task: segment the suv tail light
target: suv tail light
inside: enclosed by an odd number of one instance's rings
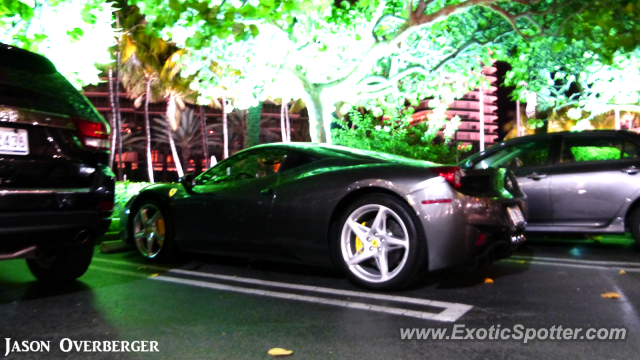
[[[460,188],[461,184],[460,185],[462,174],[460,168],[457,166],[446,166],[442,167],[438,167],[431,169],[440,175],[442,177],[455,188]]]
[[[86,148],[94,150],[109,150],[109,132],[105,123],[100,122],[100,123],[93,122],[81,119],[74,118],[73,121],[77,130],[77,136]]]

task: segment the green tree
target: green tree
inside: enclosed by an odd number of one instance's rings
[[[98,84],[100,71],[94,64],[107,64],[113,61],[108,49],[115,44],[116,32],[112,25],[114,8],[113,3],[100,0],[33,0],[29,1],[1,0],[0,5],[0,42],[20,47],[43,55],[53,62],[59,72],[64,76],[78,89],[90,84]]]
[[[313,141],[331,141],[328,130],[335,113],[345,112],[335,107],[342,102],[353,105],[378,106],[374,100],[386,98],[396,102],[405,98],[411,101],[427,97],[439,98],[445,104],[483,82],[479,64],[488,62],[491,52],[495,58],[508,60],[517,66],[532,60],[513,55],[528,43],[537,44],[539,40],[549,42],[555,50],[571,45],[573,40],[583,38],[589,48],[599,48],[600,56],[612,59],[617,50],[631,51],[634,47],[637,24],[631,21],[637,12],[634,6],[619,0],[604,2],[593,0],[523,0],[501,1],[494,0],[394,1],[361,0],[348,2],[318,1],[259,0],[251,2],[220,1],[211,6],[192,0],[187,0],[178,4],[167,0],[140,0],[152,26],[158,33],[171,39],[189,51],[184,70],[188,76],[196,73],[196,85],[203,99],[209,97],[210,88],[220,85],[221,77],[206,70],[213,61],[239,71],[246,90],[243,94],[249,107],[259,99],[280,97],[282,92],[295,86],[309,109],[311,137]],[[602,36],[603,30],[613,29],[619,40],[610,43],[611,36]],[[234,105],[239,107],[240,99],[236,97]]]
[[[181,77],[179,73],[181,68],[180,57],[184,55],[185,50],[177,48],[172,44],[151,34],[146,24],[139,15],[136,7],[131,7],[124,25],[125,29],[130,29],[122,35],[121,44],[123,67],[123,82],[130,97],[136,99],[134,104],[137,108],[145,100],[145,127],[147,134],[147,158],[149,178],[153,183],[153,171],[151,157],[151,134],[148,110],[148,103],[162,101],[166,102],[166,113],[165,118],[168,131],[175,131],[179,127],[181,111],[185,109],[185,102],[193,102],[196,98],[196,92],[190,89],[190,79]],[[179,177],[184,174],[173,139],[169,137],[168,140]]]
[[[259,102],[257,106],[250,107],[247,112],[246,125],[245,148],[251,147],[259,144],[260,138],[260,123],[262,112],[262,102]]]
[[[536,32],[531,31],[524,36],[513,39],[503,58],[511,63],[513,69],[507,73],[506,84],[518,86],[513,96],[523,101],[529,91],[537,94],[538,110],[548,113],[548,118],[557,118],[559,113],[567,113],[568,117],[587,127],[590,120],[603,113],[611,111],[613,104],[622,110],[640,110],[638,106],[640,89],[640,53],[638,49],[640,42],[640,3],[617,0],[602,2],[580,1],[578,11],[566,14],[562,21],[551,22],[548,26],[538,28]],[[572,107],[568,112],[564,107]]]

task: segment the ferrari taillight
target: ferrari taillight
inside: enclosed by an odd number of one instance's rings
[[[109,132],[105,123],[99,122],[99,123],[81,119],[74,118],[73,121],[76,127],[77,135],[84,146],[89,149],[96,150],[108,150],[109,146]]]
[[[461,185],[460,183],[462,175],[460,168],[456,166],[446,166],[442,167],[439,167],[431,169],[436,172],[440,176],[442,177],[455,188],[459,188]]]

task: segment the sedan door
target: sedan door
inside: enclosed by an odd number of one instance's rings
[[[550,195],[550,183],[548,175],[550,156],[553,137],[536,137],[508,145],[491,153],[486,157],[475,164],[474,169],[506,167],[514,172],[521,190],[528,196],[528,224],[533,226],[540,225],[548,225],[552,223]]]
[[[554,165],[550,172],[552,206],[555,226],[600,227],[606,226],[615,220],[615,215],[625,202],[639,187],[640,152],[637,145],[621,136],[610,134],[564,134],[558,165]]]

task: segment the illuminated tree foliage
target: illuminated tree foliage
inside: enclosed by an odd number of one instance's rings
[[[430,104],[435,110],[426,130],[430,136],[444,125],[448,135],[455,126],[444,119],[444,109],[455,98],[484,83],[480,67],[494,59],[508,61],[513,67],[507,83],[521,85],[515,95],[519,97],[524,89],[539,93],[542,106],[557,108],[573,103],[578,106],[570,115],[580,118],[599,111],[597,104],[637,104],[638,84],[621,86],[623,80],[637,78],[637,42],[640,37],[639,4],[625,0],[386,0],[212,0],[131,0],[129,5],[138,7],[144,16],[144,32],[180,49],[180,63],[171,68],[181,70],[180,79],[190,80],[180,84],[180,94],[189,91],[198,94],[198,103],[212,105],[226,97],[225,112],[249,108],[266,99],[298,100],[295,107],[307,106],[310,119],[310,134],[313,141],[331,142],[330,124],[354,107],[362,107],[375,117],[402,118],[407,100],[414,105],[421,99],[433,98]],[[4,41],[45,53],[59,66],[79,71],[73,64],[80,52],[96,58],[100,51],[87,51],[113,40],[110,4],[97,0],[49,0],[30,3],[2,0],[0,11],[1,26],[5,29]],[[79,52],[72,47],[93,37],[97,38]],[[163,96],[175,99],[175,87],[164,87]],[[93,68],[94,58],[82,60],[83,66]],[[63,7],[66,21],[59,21]],[[172,100],[167,105],[180,105],[180,101]]]
[[[99,71],[94,64],[106,64],[112,61],[108,49],[115,44],[115,30],[112,26],[114,9],[112,3],[101,0],[0,0],[0,42],[20,47],[44,55],[52,61],[60,73],[64,75],[75,87],[80,88],[89,84],[97,84]]]
[[[328,0],[266,0],[214,2],[214,6],[199,1],[139,0],[137,4],[158,34],[171,39],[190,52],[184,70],[189,75],[196,74],[195,87],[204,103],[212,88],[224,83],[224,75],[210,72],[212,62],[223,64],[240,72],[237,83],[244,98],[237,97],[234,106],[247,107],[268,96],[285,98],[292,93],[301,95],[309,110],[311,140],[330,142],[330,123],[338,113],[346,111],[350,105],[363,105],[374,107],[387,100],[407,98],[412,101],[426,97],[438,98],[445,104],[481,83],[480,65],[489,61],[490,52],[495,58],[507,60],[519,68],[531,59],[516,55],[530,43],[549,42],[555,51],[574,46],[574,41],[584,41],[587,47],[600,47],[601,56],[613,55],[621,49],[628,50],[634,46],[633,36],[625,36],[613,43],[607,42],[613,36],[599,36],[604,31],[595,19],[608,11],[611,3],[620,8],[622,3],[590,0],[517,0],[507,1],[485,0],[393,1],[365,0],[336,2]],[[615,15],[604,24],[621,33],[625,31],[625,25],[615,25],[617,19]],[[347,104],[345,109],[335,108]]]
[[[513,97],[524,100],[524,93],[528,91],[536,91],[538,100],[538,109],[553,117],[566,111],[569,118],[577,120],[583,119],[576,128],[589,127],[589,121],[599,115],[612,109],[611,105],[616,105],[623,110],[640,110],[638,106],[640,90],[640,53],[637,48],[640,41],[640,3],[615,0],[604,2],[584,2],[577,13],[566,18],[554,27],[540,29],[516,40],[505,59],[511,63],[514,69],[507,73],[506,85],[518,85]],[[567,112],[563,107],[573,107]]]

